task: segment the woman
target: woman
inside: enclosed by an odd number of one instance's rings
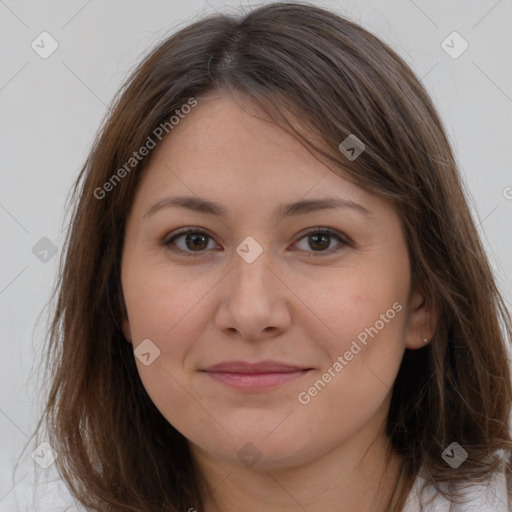
[[[505,474],[509,475],[511,382],[506,349],[512,326],[472,220],[449,143],[431,100],[411,70],[388,46],[354,23],[316,6],[296,3],[275,3],[255,10],[240,19],[218,15],[194,23],[165,40],[140,65],[123,88],[100,133],[76,185],[76,206],[69,230],[48,350],[52,383],[44,416],[50,445],[58,452],[57,467],[78,501],[92,510],[141,511],[324,510],[392,511],[449,510],[507,510],[508,503]]]

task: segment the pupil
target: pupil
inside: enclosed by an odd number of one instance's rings
[[[188,234],[186,238],[187,247],[190,249],[202,249],[206,247],[207,246],[207,242],[205,243],[206,236],[205,235],[197,234]],[[196,244],[195,247],[192,247],[187,243],[191,241],[194,243],[193,244],[199,243],[201,246],[201,239],[203,243],[201,247],[198,247]]]
[[[321,235],[315,234],[316,235],[311,235],[310,240],[312,240],[323,239],[324,243],[322,244],[321,245],[323,249],[324,249],[329,246],[329,237],[325,235]],[[313,245],[317,243],[315,242],[317,241],[313,242]]]

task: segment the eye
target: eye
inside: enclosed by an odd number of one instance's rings
[[[200,256],[209,245],[209,243],[212,239],[209,234],[196,228],[182,228],[174,232],[175,234],[171,238],[164,242],[164,246],[169,246],[172,251],[179,253],[183,253],[194,256]],[[179,239],[183,239],[181,244],[176,243]]]
[[[320,253],[322,254],[311,254],[314,256],[319,256],[331,253],[336,252],[345,246],[349,244],[348,240],[340,233],[332,229],[328,228],[318,227],[311,230],[301,237],[295,245],[299,244],[300,241],[305,240],[307,246],[314,250],[308,251],[307,247],[299,250],[306,250],[307,252]],[[338,247],[332,248],[331,243],[335,239],[338,243]]]
[[[345,246],[350,244],[348,238],[333,229],[325,227],[318,227],[308,231],[293,245],[297,246],[303,239],[312,251],[307,248],[299,248],[300,251],[305,251],[311,253],[310,255],[319,256],[339,251]],[[201,256],[208,249],[212,249],[209,243],[214,241],[209,234],[197,228],[188,227],[176,230],[170,238],[163,242],[163,245],[167,246],[174,252],[194,256]],[[333,248],[331,247],[333,239],[338,242],[338,247]]]

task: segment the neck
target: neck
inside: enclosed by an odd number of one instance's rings
[[[351,512],[388,512],[393,493],[397,484],[402,460],[390,447],[388,438],[382,434],[377,438],[372,439],[358,432],[348,441],[312,460],[288,467],[281,466],[260,468],[256,466],[250,469],[228,461],[220,461],[211,457],[196,446],[194,452],[208,484],[210,491],[205,500],[205,512],[238,512],[242,510],[273,512]]]

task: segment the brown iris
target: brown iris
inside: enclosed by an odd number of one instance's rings
[[[187,233],[185,244],[186,243],[188,249],[196,249],[200,250],[206,248],[208,244],[208,235],[197,233]],[[189,242],[192,242],[193,246],[189,245]]]
[[[308,237],[308,241],[309,241],[311,247],[315,250],[319,250],[324,249],[328,247],[330,242],[330,235],[322,234],[313,234]],[[318,248],[320,249],[315,249],[314,245],[318,245],[322,246]],[[310,241],[315,240],[312,242]]]

